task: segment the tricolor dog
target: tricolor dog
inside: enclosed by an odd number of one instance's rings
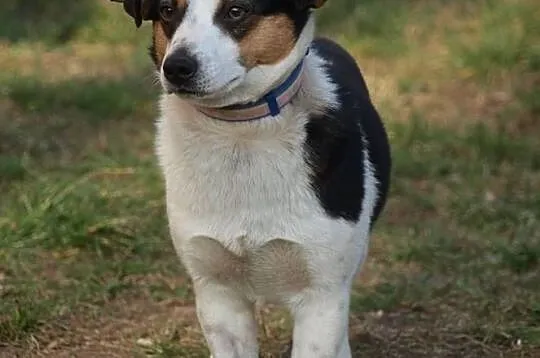
[[[157,127],[157,152],[166,183],[166,201],[170,231],[176,250],[193,282],[198,317],[213,358],[259,358],[254,304],[269,301],[289,308],[294,320],[292,358],[341,358],[352,357],[348,337],[349,296],[353,279],[366,257],[371,230],[385,203],[389,184],[390,158],[387,136],[356,62],[342,47],[327,39],[315,38],[313,10],[322,6],[326,0],[123,0],[124,8],[139,27],[143,21],[152,21],[153,31],[151,53],[163,90]]]

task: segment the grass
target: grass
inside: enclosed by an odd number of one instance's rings
[[[138,86],[140,78],[136,77],[126,78],[119,81],[104,81],[100,78],[96,78],[76,81],[72,80],[51,84],[45,84],[33,77],[25,78],[13,76],[9,79],[3,80],[7,97],[18,107],[24,111],[35,112],[41,115],[53,114],[60,111],[66,112],[71,111],[82,113],[97,120],[107,120],[111,115],[117,118],[127,117],[134,114],[139,109],[132,103],[146,101],[152,93],[147,86]],[[125,88],[134,88],[129,93],[125,92]]]
[[[12,41],[23,41],[29,39],[41,41],[45,41],[50,44],[66,42],[70,40],[79,27],[83,26],[91,20],[91,16],[94,15],[95,5],[90,1],[80,1],[66,5],[66,3],[58,0],[54,0],[44,3],[29,3],[21,1],[17,1],[3,2],[0,6],[0,13],[2,13],[2,24],[0,28],[1,35]],[[64,15],[69,13],[69,17]]]
[[[533,0],[417,1],[332,0],[320,14],[321,30],[338,38],[359,60],[390,133],[394,159],[392,194],[386,212],[375,230],[370,256],[353,293],[350,332],[355,356],[388,357],[533,357],[540,355],[540,158],[537,154],[540,143],[540,91],[538,4]],[[62,11],[72,14],[37,36],[28,23],[13,23],[11,14],[22,9],[14,5],[2,13],[0,65],[5,71],[0,78],[0,320],[0,357],[96,357],[204,357],[208,354],[196,322],[191,288],[170,244],[163,203],[163,189],[153,152],[153,119],[158,88],[152,86],[150,61],[146,56],[148,26],[138,31],[116,5],[104,1],[69,6]],[[266,357],[275,357],[286,348],[291,324],[281,310],[267,309],[261,319],[261,339]],[[35,26],[50,23],[44,19]]]

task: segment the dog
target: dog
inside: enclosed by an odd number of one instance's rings
[[[166,205],[170,232],[175,248],[193,283],[198,319],[213,358],[255,358],[259,356],[254,306],[264,301],[282,305],[290,311],[294,321],[292,358],[348,358],[352,355],[347,331],[351,286],[367,255],[370,234],[385,205],[390,181],[391,159],[387,134],[356,61],[345,49],[332,40],[315,36],[315,10],[323,6],[326,0],[113,0],[121,3],[138,28],[145,20],[152,23],[153,35],[150,51],[163,91],[157,128],[156,150],[166,187]]]

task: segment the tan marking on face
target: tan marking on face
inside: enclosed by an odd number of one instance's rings
[[[169,41],[166,35],[161,23],[156,20],[153,24],[153,35],[154,47],[157,60],[157,64],[160,68],[164,59]]]
[[[323,6],[325,4],[326,0],[316,0],[314,3],[315,8],[319,8]]]
[[[274,15],[259,18],[256,24],[240,42],[240,53],[246,67],[251,68],[260,65],[264,65],[276,63],[288,55],[294,47],[296,40],[293,21],[285,15]]]
[[[184,256],[186,267],[197,277],[214,280],[226,285],[249,288],[256,294],[265,297],[269,300],[281,301],[283,295],[300,292],[311,285],[311,275],[301,245],[282,239],[271,240],[261,247],[247,252],[243,255],[237,255],[224,247],[216,240],[202,236],[191,238]]]

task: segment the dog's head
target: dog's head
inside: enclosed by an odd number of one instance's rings
[[[223,105],[250,100],[270,89],[300,61],[312,40],[313,30],[310,11],[323,5],[326,0],[123,0],[125,11],[134,18],[137,28],[144,21],[153,21],[153,43],[151,47],[151,55],[160,74],[161,83],[166,91],[210,105]]]

